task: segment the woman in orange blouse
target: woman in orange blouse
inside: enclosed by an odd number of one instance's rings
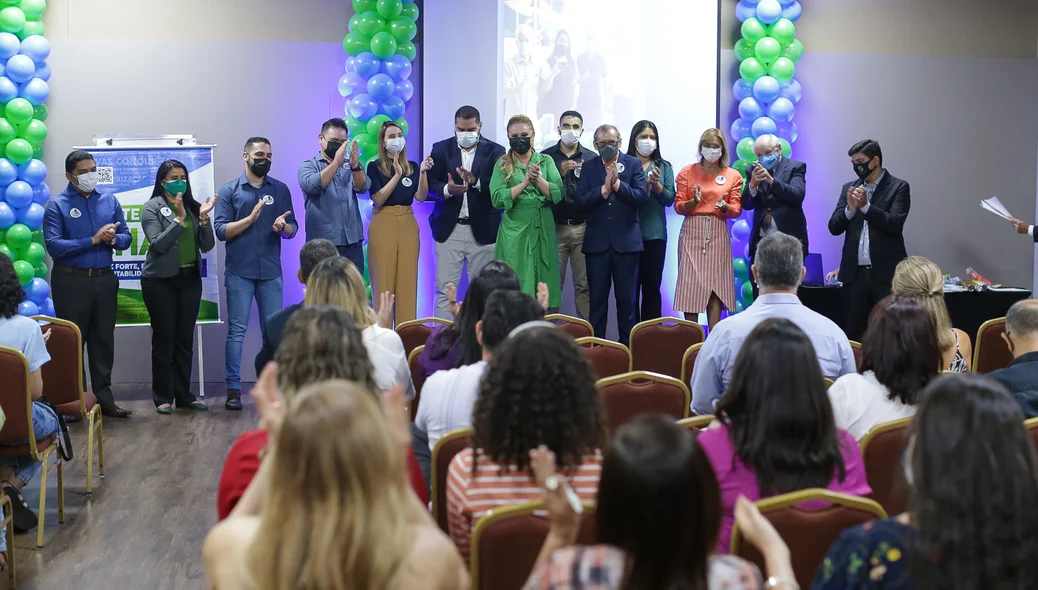
[[[695,320],[699,312],[706,310],[710,329],[719,321],[722,307],[731,310],[735,308],[735,295],[731,245],[726,219],[739,217],[741,210],[742,174],[728,166],[729,152],[722,132],[718,129],[708,129],[699,141],[700,163],[688,165],[681,170],[676,179],[677,188],[675,210],[686,217],[681,228],[678,245],[679,268],[674,300],[674,309],[685,313],[686,319]]]

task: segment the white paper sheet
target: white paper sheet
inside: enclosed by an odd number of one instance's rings
[[[1010,216],[1008,213],[1001,210],[995,206],[990,204],[985,200],[980,203],[981,207],[986,210],[1006,220],[1010,220]]]

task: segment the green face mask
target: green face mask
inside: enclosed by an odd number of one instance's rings
[[[164,189],[170,196],[174,197],[177,195],[186,193],[187,187],[187,181],[183,179],[179,180],[164,182]]]

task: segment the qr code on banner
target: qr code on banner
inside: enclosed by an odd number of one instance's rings
[[[110,185],[114,184],[114,167],[97,167],[98,178],[97,185]]]

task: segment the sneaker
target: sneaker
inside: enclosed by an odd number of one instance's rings
[[[232,388],[227,390],[227,395],[225,403],[225,409],[230,410],[238,411],[242,410],[241,397],[240,389],[236,388]]]

